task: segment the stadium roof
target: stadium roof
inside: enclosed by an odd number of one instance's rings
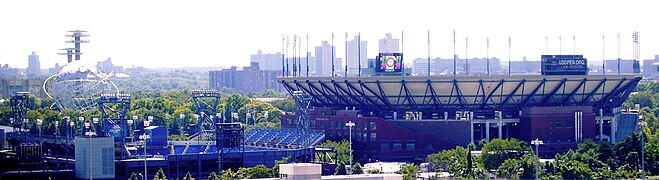
[[[382,111],[425,111],[468,110],[472,111],[487,110],[519,110],[523,107],[534,106],[591,106],[599,108],[606,108],[619,107],[636,86],[641,78],[634,75],[579,75],[557,76],[528,75],[526,76],[462,76],[458,77],[436,76],[427,77],[411,76],[331,77],[281,77],[277,79],[291,94],[295,91],[301,91],[312,96],[312,106],[331,107],[338,109],[357,107],[363,110]]]

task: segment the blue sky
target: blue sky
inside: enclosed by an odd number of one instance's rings
[[[525,56],[530,60],[537,60],[546,50],[545,37],[549,37],[549,50],[551,54],[558,54],[559,48],[558,36],[562,36],[562,54],[574,54],[572,36],[576,36],[576,54],[583,54],[590,60],[602,60],[602,33],[605,37],[606,59],[616,59],[618,46],[617,34],[621,34],[621,57],[628,59],[632,57],[632,46],[631,33],[638,30],[641,35],[641,58],[648,59],[659,53],[659,26],[656,20],[655,3],[650,1],[462,1],[355,1],[348,0],[326,1],[290,1],[286,0],[270,1],[162,1],[148,0],[140,1],[29,0],[25,1],[0,1],[0,63],[16,67],[27,67],[27,56],[34,50],[40,55],[43,69],[51,67],[57,62],[65,63],[67,58],[57,55],[58,49],[73,46],[65,43],[65,31],[78,29],[89,31],[91,43],[82,45],[83,60],[96,61],[111,57],[115,64],[127,67],[134,66],[159,67],[238,66],[249,65],[249,55],[261,49],[265,52],[281,51],[281,35],[310,35],[310,51],[323,40],[330,40],[332,32],[336,33],[337,57],[343,58],[345,31],[351,38],[360,31],[364,40],[368,41],[368,57],[374,57],[377,51],[377,40],[389,32],[400,38],[400,31],[405,31],[405,55],[408,63],[413,58],[427,56],[427,30],[431,31],[431,56],[449,58],[453,52],[452,30],[457,30],[457,54],[462,57],[465,53],[465,37],[469,38],[469,57],[485,57],[485,39],[490,36],[490,56],[508,60],[508,36],[512,37],[512,60],[518,60]]]

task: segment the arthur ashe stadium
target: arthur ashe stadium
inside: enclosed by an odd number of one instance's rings
[[[356,162],[423,160],[429,154],[474,142],[499,138],[514,138],[529,142],[538,138],[545,143],[539,147],[540,156],[552,158],[555,153],[567,151],[586,139],[614,142],[620,140],[634,130],[638,115],[620,107],[623,102],[635,88],[642,77],[634,75],[588,75],[587,60],[580,55],[542,55],[542,75],[484,76],[404,76],[399,67],[388,56],[401,56],[392,59],[402,59],[402,54],[382,54],[375,60],[382,64],[373,76],[341,77],[282,77],[277,80],[301,103],[307,103],[310,108],[297,114],[284,116],[281,127],[291,128],[301,125],[310,129],[324,131],[326,139],[335,140],[347,139],[351,134]]]

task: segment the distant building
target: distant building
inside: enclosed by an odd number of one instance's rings
[[[224,69],[219,71],[209,71],[209,87],[212,89],[233,88],[243,92],[251,92],[260,91],[266,89],[273,89],[277,91],[283,91],[282,87],[276,82],[276,77],[281,74],[281,70],[260,70],[258,62],[251,62],[250,67],[245,67],[241,70],[234,66],[228,69]]]
[[[473,58],[468,60],[469,64],[469,74],[487,74],[487,65],[489,60],[489,69],[491,75],[494,75],[500,73],[501,67],[500,63],[500,59],[495,57],[490,59],[482,58]],[[453,72],[453,65],[454,59],[449,59],[435,58],[430,60],[430,75],[451,75]],[[415,75],[422,76],[427,76],[428,72],[428,58],[417,58],[412,61],[411,73]],[[457,63],[456,70],[458,75],[466,73],[465,68],[466,63],[464,59],[457,59],[456,62]]]
[[[56,65],[52,68],[49,68],[48,70],[48,74],[51,75],[56,74],[61,68],[61,66],[57,63],[54,64]]]
[[[332,68],[334,65],[334,75],[340,75],[343,69],[344,69],[342,65],[341,59],[336,57],[335,52],[336,51],[335,46],[331,45],[326,41],[323,41],[321,46],[315,47],[315,69],[316,71],[312,74],[315,76],[332,76]],[[290,71],[293,69],[289,67]],[[293,74],[289,74],[290,77]],[[334,57],[334,60],[331,58]]]
[[[41,68],[40,66],[39,55],[37,55],[35,51],[32,51],[31,55],[28,56],[28,67],[26,70],[26,74],[29,76],[38,76],[40,73]]]
[[[655,74],[656,75],[655,71],[655,67],[653,65],[654,63],[659,62],[659,55],[655,55],[654,59],[649,59],[643,60],[643,66],[642,64],[643,73],[643,77],[648,78],[654,78]]]
[[[526,57],[525,58],[524,56],[522,61],[512,61],[510,62],[511,66],[511,74],[540,74],[541,68],[541,62],[539,61],[528,61]],[[507,68],[505,71],[507,72]]]
[[[293,72],[294,70],[302,76],[306,76],[307,72],[307,67],[309,68],[309,74],[310,76],[314,75],[316,71],[315,67],[316,63],[314,57],[311,57],[311,53],[307,53],[307,57],[295,57],[294,58],[292,54],[287,57],[285,62],[283,62],[289,66],[283,66],[284,70],[279,62],[280,65],[276,67],[277,71],[282,72],[287,68],[288,68],[289,76],[293,76]],[[307,61],[308,59],[309,65],[310,66],[307,66]],[[295,70],[294,68],[295,65]]]
[[[634,73],[634,66],[635,60],[629,60],[621,59],[620,62],[620,73],[623,74],[630,74]],[[607,73],[616,73],[617,75],[618,69],[618,60],[606,60],[605,63],[605,68]],[[598,65],[600,65],[598,69],[601,69],[601,61],[599,61]],[[602,71],[597,71],[600,72]]]
[[[284,58],[281,52],[277,52],[273,54],[270,53],[266,54],[263,53],[262,50],[258,50],[256,54],[251,54],[250,57],[250,62],[255,62],[259,64],[260,70],[275,70],[282,71],[282,59]]]
[[[359,72],[359,68],[361,64],[362,71],[367,68],[368,64],[367,49],[367,43],[366,41],[362,41],[358,42],[359,38],[356,35],[353,40],[347,42],[347,56],[346,63],[348,66],[348,74],[351,75],[357,75]]]
[[[0,66],[0,77],[3,78],[8,78],[17,77],[21,75],[18,68],[14,68],[9,66],[8,64],[4,64],[1,68]]]
[[[102,61],[98,62],[98,66],[102,72],[108,73],[112,72],[116,73],[119,72],[123,72],[123,67],[121,66],[115,66],[112,62],[111,58],[109,57],[104,61]]]
[[[399,45],[399,39],[395,39],[393,38],[391,33],[387,33],[385,37],[384,38],[379,40],[379,53],[389,53],[400,52]]]

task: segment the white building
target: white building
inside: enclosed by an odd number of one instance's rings
[[[391,33],[387,33],[385,37],[384,38],[379,40],[379,53],[396,53],[400,52],[399,45],[400,40],[399,39],[395,39],[393,38]]]
[[[341,58],[336,58],[336,51],[335,46],[329,44],[328,41],[323,41],[321,46],[315,47],[315,71],[314,76],[332,76],[332,67],[334,67],[334,75],[340,75],[343,71],[344,67],[342,65]],[[308,64],[312,64],[311,62]],[[334,57],[334,59],[331,58]]]
[[[367,49],[367,42],[360,39],[359,36],[355,36],[353,40],[347,42],[347,57],[346,62],[348,66],[348,74],[351,75],[356,75],[358,74],[359,66],[360,64],[362,71],[367,68],[368,64]]]
[[[28,56],[28,66],[26,70],[26,74],[30,76],[40,75],[40,67],[39,54],[38,56],[34,50],[33,52],[32,50],[31,55]]]
[[[75,168],[76,178],[83,179],[113,179],[115,176],[115,168],[114,139],[111,137],[95,137],[93,138],[77,137],[75,139]]]

